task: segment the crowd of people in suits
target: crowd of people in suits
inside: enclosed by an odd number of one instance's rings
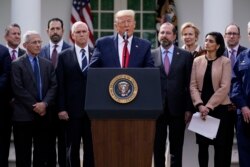
[[[134,10],[120,10],[114,16],[114,25],[116,34],[97,38],[94,49],[88,45],[89,31],[87,24],[80,21],[75,22],[71,28],[71,35],[74,42],[72,46],[63,40],[64,26],[63,21],[56,17],[48,21],[47,32],[49,39],[49,43],[43,46],[40,34],[35,31],[26,31],[23,36],[23,44],[24,50],[19,47],[21,40],[21,27],[17,24],[11,24],[6,28],[5,33],[6,47],[0,44],[0,105],[1,109],[0,126],[0,167],[8,167],[8,161],[11,132],[13,128],[14,143],[17,167],[56,167],[57,163],[62,167],[80,167],[80,147],[83,140],[83,167],[95,167],[91,128],[91,121],[86,113],[84,104],[88,69],[94,67],[125,68],[140,67],[159,68],[160,72],[163,112],[156,121],[155,140],[153,154],[155,167],[165,167],[166,141],[169,137],[171,167],[181,167],[185,127],[189,123],[194,112],[199,112],[204,121],[208,114],[221,120],[216,138],[212,140],[196,133],[196,141],[198,145],[198,162],[201,167],[208,167],[208,145],[213,145],[215,150],[214,167],[230,167],[234,132],[236,126],[240,167],[247,167],[250,156],[250,95],[249,90],[250,78],[250,70],[249,49],[240,45],[240,27],[235,24],[230,24],[226,27],[224,36],[219,32],[208,32],[205,37],[204,45],[197,44],[199,36],[199,29],[191,22],[184,23],[181,28],[181,35],[184,45],[180,48],[174,44],[178,32],[173,24],[166,22],[161,25],[158,34],[159,47],[151,50],[151,43],[144,39],[133,36],[136,24]],[[250,22],[248,28],[248,36],[250,41]],[[124,54],[123,49],[125,45],[128,53]]]

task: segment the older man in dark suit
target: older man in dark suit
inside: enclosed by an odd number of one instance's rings
[[[149,41],[136,37],[133,35],[136,24],[135,19],[135,12],[132,10],[121,10],[116,13],[114,18],[115,22],[114,23],[116,30],[117,34],[113,36],[108,36],[100,38],[96,41],[96,45],[91,62],[91,67],[115,67],[119,68],[134,67],[154,67],[153,61],[150,50],[151,50],[151,45]]]
[[[166,147],[167,129],[167,125],[169,128],[170,153],[171,161],[171,167],[182,167],[182,154],[184,138],[185,123],[189,122],[193,108],[189,91],[189,87],[193,56],[188,52],[173,45],[176,38],[176,30],[174,26],[170,23],[165,23],[161,25],[160,30],[158,35],[158,39],[161,45],[158,49],[152,50],[152,54],[155,63],[155,67],[160,68],[161,74],[162,97],[163,99],[164,113],[157,118],[156,127],[156,132],[154,148],[154,163],[156,167],[165,167],[165,155]]]
[[[93,48],[88,46],[89,34],[88,26],[84,22],[78,21],[72,25],[71,32],[72,38],[74,39],[75,43],[73,47],[62,51],[59,55],[59,59],[56,71],[57,73],[59,91],[58,94],[59,119],[67,121],[66,133],[67,155],[67,165],[74,167],[80,167],[80,156],[79,154],[81,139],[83,139],[83,149],[84,153],[83,160],[83,167],[94,167],[93,147],[92,142],[91,126],[90,121],[85,111],[85,91],[86,87],[87,73],[89,62],[93,52]]]
[[[54,167],[56,167],[57,159],[57,154],[58,156],[58,162],[60,167],[66,167],[66,151],[65,130],[65,126],[66,122],[63,120],[59,120],[58,117],[58,112],[57,108],[54,109],[53,122],[53,127],[51,127],[50,136],[50,148],[49,155],[50,153],[49,160],[49,166]],[[43,47],[39,56],[43,57],[51,61],[55,68],[56,68],[58,60],[58,54],[62,51],[70,47],[70,45],[63,40],[64,26],[63,22],[61,19],[57,18],[53,18],[48,21],[47,33],[50,39],[49,43],[47,44]],[[56,140],[57,142],[57,152],[56,149]]]
[[[1,167],[8,167],[9,148],[10,144],[11,124],[11,118],[10,107],[9,103],[11,98],[10,77],[11,65],[11,60],[10,55],[7,48],[2,45],[0,45],[0,108],[1,112],[0,121],[0,164]]]
[[[34,31],[27,31],[24,35],[24,44],[23,44],[27,51],[27,53],[16,60],[12,64],[11,79],[12,88],[14,93],[13,110],[13,117],[12,115],[13,124],[14,140],[16,155],[16,167],[31,167],[32,143],[34,148],[33,153],[33,166],[45,167],[48,163],[48,132],[50,128],[51,114],[52,114],[50,108],[53,107],[56,94],[57,85],[55,73],[53,65],[47,60],[37,56],[40,52],[42,43],[40,35]]]

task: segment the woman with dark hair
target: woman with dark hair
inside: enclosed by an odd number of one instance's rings
[[[208,163],[209,155],[208,149],[209,145],[213,145],[215,153],[214,160],[214,167],[230,167],[231,161],[231,157],[232,143],[234,132],[234,128],[233,124],[228,124],[228,119],[230,119],[228,112],[228,106],[230,103],[229,94],[231,79],[231,66],[230,59],[222,55],[224,54],[225,48],[224,40],[222,34],[218,32],[211,32],[206,35],[204,49],[206,50],[205,54],[198,57],[194,60],[192,70],[190,86],[190,90],[192,99],[194,105],[200,113],[201,119],[205,120],[207,115],[220,119],[220,123],[218,132],[216,138],[212,140],[198,134],[196,134],[196,141],[199,147],[199,151],[198,155],[199,163],[200,167],[208,167]]]

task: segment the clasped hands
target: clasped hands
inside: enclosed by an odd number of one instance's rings
[[[206,120],[206,116],[207,116],[210,110],[209,109],[209,108],[203,105],[200,105],[198,108],[201,115],[201,119]]]
[[[46,113],[46,103],[44,102],[38,102],[34,104],[33,107],[34,107],[33,110],[34,111],[41,116],[44,116]]]

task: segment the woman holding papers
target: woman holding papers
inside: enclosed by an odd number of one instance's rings
[[[233,139],[234,132],[234,128],[233,123],[228,122],[228,104],[230,104],[229,94],[231,79],[231,66],[230,59],[224,56],[225,46],[223,36],[218,32],[211,32],[206,35],[205,40],[205,44],[204,48],[206,51],[206,53],[194,59],[192,70],[191,78],[190,89],[192,100],[194,105],[200,113],[203,120],[206,121],[206,116],[209,115],[216,118],[220,119],[220,123],[218,131],[216,138],[212,140],[198,134],[196,134],[196,140],[199,147],[199,151],[198,155],[199,163],[200,167],[208,167],[208,162],[209,156],[208,149],[209,145],[213,145],[215,150],[214,163],[214,167],[230,167],[231,161],[231,154]]]

